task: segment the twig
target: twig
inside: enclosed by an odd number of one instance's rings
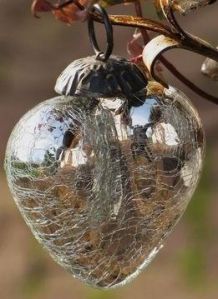
[[[203,90],[193,83],[180,72],[176,69],[176,67],[165,58],[161,55],[159,57],[159,61],[179,80],[185,85],[195,92],[195,93],[213,103],[218,104],[218,98],[214,96],[209,94]],[[208,46],[204,47],[199,45],[199,40],[196,40],[196,43],[194,42],[192,37],[188,34],[184,34],[184,32],[182,29],[182,35],[187,39],[185,39],[188,46],[195,44],[195,52],[202,54],[202,50],[206,51],[207,52],[209,51]],[[141,5],[139,1],[137,1],[135,5],[135,7],[136,13],[138,17],[143,17],[143,15]],[[146,30],[143,28],[141,28],[141,32],[145,46],[147,44],[150,39],[148,34]],[[177,22],[171,10],[170,10],[173,21],[176,26],[176,28],[182,28],[179,26],[177,26]],[[212,53],[210,53],[210,55],[214,55],[218,60],[218,54],[217,50],[214,54],[214,49],[212,49]],[[200,51],[199,49],[200,46]]]
[[[181,73],[177,70],[175,66],[162,56],[159,59],[164,66],[179,80],[188,87],[192,90],[197,94],[202,97],[215,104],[218,104],[218,98],[214,96],[209,94],[200,88],[188,79]]]

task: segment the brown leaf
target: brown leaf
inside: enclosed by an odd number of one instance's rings
[[[32,11],[34,15],[34,16],[38,17],[36,12],[52,12],[55,17],[59,20],[66,23],[71,24],[74,22],[79,20],[82,21],[86,20],[88,12],[92,6],[92,5],[95,1],[93,0],[82,0],[62,1],[62,3],[51,4],[49,1],[45,0],[34,0],[32,4]],[[115,0],[117,1],[109,0],[96,0],[97,3],[98,2],[104,7],[112,6],[112,5],[124,3],[134,2],[136,0]],[[84,7],[86,9],[81,9]]]
[[[86,15],[85,9],[84,11],[79,8],[75,3],[74,5],[74,1],[70,2],[70,1],[66,2],[66,5],[62,4],[63,5],[55,4],[51,4],[49,1],[45,0],[34,0],[31,8],[34,15],[34,16],[38,17],[36,12],[52,12],[55,17],[59,20],[66,23],[71,24],[76,21],[85,19],[84,18],[85,13]],[[82,7],[86,7],[89,1],[90,0],[81,0],[77,2]]]
[[[173,10],[182,14],[185,14],[194,9],[197,9],[204,6],[209,5],[216,2],[216,0],[176,0],[172,1],[166,0],[154,0],[155,8],[156,6],[157,14],[161,17],[165,16],[164,7],[169,6],[171,6]]]
[[[187,13],[192,10],[200,8],[213,3],[217,1],[215,0],[175,0],[173,4],[173,8],[175,11],[179,11],[183,13],[183,14]]]
[[[127,51],[130,56],[130,58],[134,58],[142,55],[143,48],[140,42],[141,37],[141,33],[140,32],[136,32],[135,34],[134,32],[133,38],[128,42],[127,47]]]
[[[81,11],[80,10],[75,4],[70,4],[60,9],[53,10],[53,14],[56,18],[58,20],[68,24],[71,24],[76,21],[80,19],[79,15],[77,14]]]

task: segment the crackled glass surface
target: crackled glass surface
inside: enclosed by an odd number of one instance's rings
[[[58,97],[44,102],[34,108],[23,117],[14,129],[8,144],[5,165],[10,188],[17,205],[27,223],[35,236],[56,261],[76,277],[93,286],[108,288],[124,284],[139,274],[142,269],[152,260],[161,247],[162,243],[184,211],[196,187],[201,169],[204,146],[204,137],[200,120],[197,113],[185,96],[179,91],[171,88],[162,96],[147,96],[137,107],[129,107],[125,103],[125,99],[100,99],[100,105],[92,99],[77,97]]]

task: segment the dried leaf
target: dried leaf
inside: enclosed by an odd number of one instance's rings
[[[53,7],[52,4],[45,0],[34,0],[32,4],[31,9],[34,15],[34,16],[38,17],[37,14],[37,12],[45,12],[52,11]]]
[[[171,6],[173,10],[178,12],[182,14],[185,14],[194,9],[198,9],[199,8],[216,2],[216,0],[155,0],[154,3],[156,7],[157,13],[160,16],[158,17],[162,17],[166,14],[164,12],[164,7],[169,6]]]
[[[53,13],[57,20],[58,19],[60,21],[70,24],[71,24],[76,21],[84,21],[84,20],[86,16],[86,11],[84,11],[80,9],[74,3],[70,3],[72,4],[67,5],[60,9],[57,9],[53,10]],[[85,7],[88,3],[89,0],[80,0],[79,3],[80,4]]]
[[[133,2],[137,0],[99,0],[101,1],[95,0],[84,0],[60,1],[52,4],[52,0],[51,1],[43,0],[34,0],[31,8],[34,15],[34,16],[38,17],[37,13],[42,12],[52,12],[57,19],[63,22],[70,24],[78,20],[83,21],[87,18],[87,13],[91,8],[93,4],[93,3],[97,2],[103,7],[107,7],[118,4],[123,4]],[[81,8],[85,8],[84,10]]]
[[[211,4],[216,1],[206,0],[175,0],[173,4],[173,6],[174,10],[179,11],[185,14],[186,13],[190,11],[190,10],[197,9],[201,7],[205,6],[209,4]]]
[[[60,6],[60,3],[58,3],[54,4],[49,1],[45,0],[34,0],[31,8],[34,15],[34,16],[38,17],[37,13],[42,12],[52,12],[55,17],[59,20],[66,23],[71,24],[74,22],[79,20],[83,20],[84,18],[85,11],[83,11],[77,6],[86,7],[90,1],[88,0],[83,0],[77,1],[78,5],[75,4],[73,0],[72,1],[67,1],[65,6],[63,1]]]
[[[134,34],[132,39],[128,42],[127,47],[127,51],[131,59],[142,55],[143,48],[142,45],[140,41],[142,37],[140,31],[137,30]]]

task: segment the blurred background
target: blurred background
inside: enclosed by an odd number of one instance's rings
[[[48,14],[42,15],[40,20],[32,18],[30,11],[31,0],[21,0],[17,1],[1,0],[0,5],[0,108],[0,159],[1,163],[0,182],[0,298],[5,299],[115,299],[143,299],[194,299],[218,299],[218,152],[218,107],[197,96],[174,78],[166,70],[165,75],[171,84],[183,90],[192,100],[198,109],[205,127],[207,138],[207,149],[203,174],[200,184],[184,216],[153,263],[135,280],[129,285],[119,289],[110,291],[99,291],[85,286],[66,272],[55,263],[34,239],[16,208],[8,190],[3,169],[4,154],[7,141],[12,129],[21,116],[38,103],[55,95],[53,89],[57,76],[69,63],[75,59],[92,54],[92,50],[89,44],[86,25],[79,23],[70,27],[55,21],[53,17]],[[179,20],[185,29],[216,45],[218,44],[217,29],[218,3],[214,5],[190,14],[186,18],[180,16]],[[177,50],[166,55],[185,75],[203,88],[217,96],[218,90],[218,84],[202,76],[199,71],[203,58],[195,54],[183,51]],[[120,27],[115,29],[115,53],[126,57],[126,43],[131,37],[134,30]],[[116,13],[134,14],[133,5],[113,7],[110,11]],[[143,2],[143,9],[146,16],[157,18],[151,4]],[[99,28],[99,37],[104,43],[103,30]]]

